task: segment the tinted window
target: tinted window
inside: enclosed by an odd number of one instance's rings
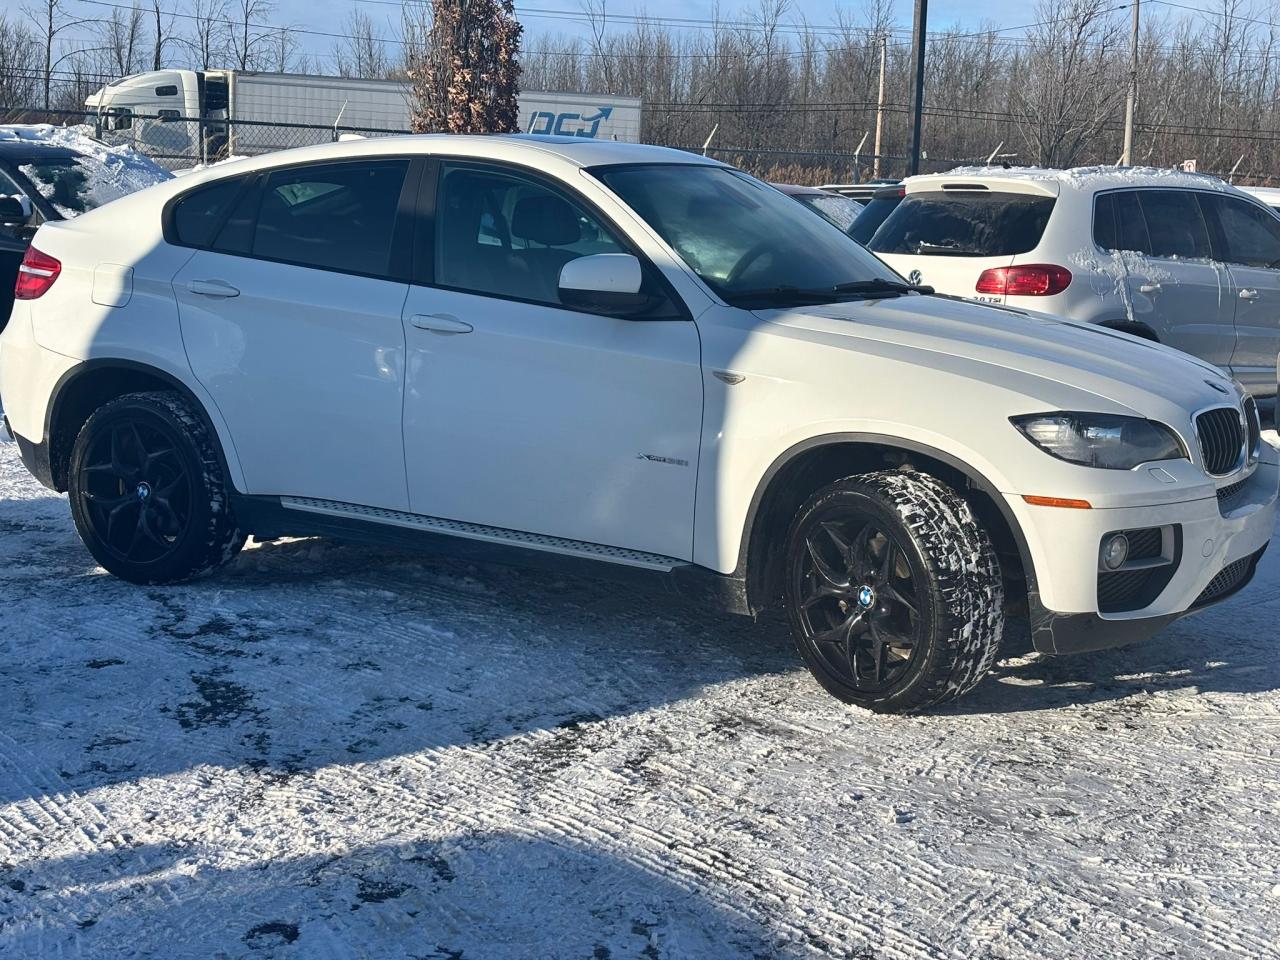
[[[1117,250],[1115,215],[1116,198],[1114,194],[1101,194],[1095,199],[1093,229],[1093,236],[1095,244],[1105,250]]]
[[[1248,202],[1233,198],[1214,196],[1202,196],[1202,200],[1216,216],[1226,245],[1223,258],[1231,263],[1270,268],[1280,267],[1280,222],[1275,215]]]
[[[908,195],[874,235],[867,247],[877,253],[971,257],[1006,256],[1028,252],[1039,243],[1055,203],[1054,197],[1014,193],[988,192],[935,191]]]
[[[1207,228],[1194,194],[1188,191],[1164,190],[1145,190],[1136,192],[1146,223],[1151,255],[1181,259],[1210,258],[1212,254]]]
[[[255,256],[319,268],[382,276],[388,272],[393,234],[402,186],[409,161],[393,159],[348,163],[320,164],[271,172],[263,186],[251,253]]]
[[[535,181],[503,173],[472,168],[454,167],[445,169],[437,204],[435,254],[435,283],[468,291],[559,305],[559,280],[561,268],[568,262],[587,255],[625,252],[599,221],[570,200]]]
[[[1152,251],[1145,218],[1136,191],[1120,191],[1109,195],[1114,198],[1115,229],[1117,249],[1147,254]]]
[[[904,195],[900,192],[895,192],[889,196],[875,196],[857,216],[849,232],[852,238],[865,245],[871,240],[877,230],[902,201]]]
[[[160,97],[175,96],[178,94],[178,89],[176,85],[163,85],[155,88],[155,95]]]
[[[243,182],[243,178],[232,178],[218,181],[210,185],[195,190],[181,198],[174,206],[172,214],[173,231],[178,243],[189,246],[203,247],[209,244],[227,212],[229,205],[234,202]]]
[[[670,245],[707,285],[728,302],[781,288],[830,289],[839,284],[876,279],[901,279],[844,233],[772,187],[730,168],[689,164],[654,164],[598,169],[593,172]]]

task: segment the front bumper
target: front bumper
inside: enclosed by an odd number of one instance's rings
[[[1067,653],[1103,649],[1146,639],[1177,619],[1227,599],[1247,586],[1275,530],[1280,482],[1280,466],[1274,449],[1267,447],[1263,461],[1238,493],[1221,503],[1216,496],[1163,505],[1080,510],[1030,506],[1010,495],[1008,502],[1019,518],[1034,569],[1028,579],[1028,603],[1034,649],[1047,653]],[[1111,531],[1175,525],[1180,532],[1182,549],[1169,581],[1150,602],[1138,609],[1117,613],[1100,613],[1097,557],[1102,538]]]

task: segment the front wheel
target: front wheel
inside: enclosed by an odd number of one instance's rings
[[[935,477],[917,472],[878,472],[842,479],[818,491],[798,512],[786,540],[785,601],[794,639],[811,672],[827,691],[843,701],[881,712],[914,712],[951,699],[975,687],[994,664],[1002,636],[1004,596],[999,567],[990,539],[964,500]]]
[[[234,557],[246,539],[236,526],[214,439],[202,420],[179,395],[165,391],[129,394],[108,402],[89,417],[72,447],[69,476],[69,496],[76,529],[95,560],[110,573],[137,584],[158,584],[185,581],[212,570]]]

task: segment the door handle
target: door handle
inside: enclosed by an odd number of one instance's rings
[[[1260,299],[1260,294],[1256,289],[1246,288],[1240,290],[1238,295],[1240,299],[1251,302]]]
[[[190,280],[186,286],[188,291],[193,294],[214,298],[228,298],[238,296],[240,292],[238,288],[224,281],[215,279],[207,280]]]
[[[1139,285],[1139,292],[1146,294],[1151,294],[1159,292],[1162,288],[1160,283],[1156,282],[1147,282]]]
[[[452,335],[468,333],[474,329],[473,325],[448,314],[432,314],[430,315],[414,315],[410,318],[410,322],[414,327],[443,335]]]

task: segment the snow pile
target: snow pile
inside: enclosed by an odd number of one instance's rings
[[[39,161],[20,165],[19,169],[64,217],[71,218],[106,203],[169,179],[173,176],[149,158],[127,146],[110,146],[92,137],[89,126],[59,127],[47,124],[32,125],[0,125],[0,141],[23,141],[65,148],[80,155],[73,166],[45,164]]]

